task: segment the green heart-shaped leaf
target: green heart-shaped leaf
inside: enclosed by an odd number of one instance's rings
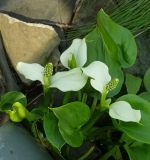
[[[118,122],[118,129],[119,129],[124,132],[131,138],[141,142],[150,144],[150,112],[150,103],[142,98],[138,96],[130,94],[123,96],[118,99],[119,102],[121,100],[129,102],[133,108],[141,111],[141,119],[140,123],[142,124],[130,122],[123,122],[121,120],[119,124]]]
[[[109,68],[110,74],[112,78],[117,78],[119,79],[119,83],[115,90],[114,90],[108,95],[112,96],[117,94],[120,90],[122,86],[124,80],[124,76],[121,67],[125,68],[130,66],[135,62],[137,53],[137,49],[136,44],[134,38],[130,32],[125,28],[119,25],[112,21],[110,17],[102,10],[100,10],[97,16],[97,24],[95,29],[86,36],[87,50],[87,61],[86,65],[87,65],[96,60],[101,61],[107,64]]]
[[[130,160],[142,160],[144,157],[144,160],[149,160],[150,156],[150,146],[149,144],[139,143],[141,142],[136,142],[134,143],[128,147],[125,148],[129,156]]]
[[[100,34],[97,27],[93,31],[86,36],[87,49],[88,53],[87,65],[94,61],[98,60],[99,61],[104,62],[108,66],[110,74],[112,78],[112,79],[117,78],[119,79],[119,82],[116,88],[112,91],[111,92],[111,96],[112,96],[118,93],[120,90],[124,80],[124,76],[120,66],[119,62],[113,59],[108,52],[108,51],[103,44],[103,42]]]
[[[126,79],[125,84],[126,84],[127,92],[130,94],[136,94],[139,90],[141,85],[142,79],[138,77],[136,77],[131,74],[127,73],[126,75]]]
[[[133,36],[129,30],[123,27],[116,23],[101,9],[98,14],[97,17],[97,22],[100,32],[102,36],[103,41],[107,47],[113,58],[118,60],[123,68],[125,67],[129,67],[134,64],[137,54],[137,47]],[[117,48],[118,46],[118,50]]]
[[[144,92],[139,95],[139,96],[146,100],[150,102],[150,92]]]
[[[26,97],[23,93],[16,91],[13,91],[9,92],[5,94],[0,97],[0,106],[1,110],[4,110],[11,109],[12,105],[16,102],[20,102],[23,106],[26,106],[27,105],[27,101]]]
[[[53,113],[54,112],[50,112],[44,115],[44,129],[46,136],[48,140],[52,145],[53,146],[60,151],[61,151],[62,146],[66,143],[65,142],[62,137],[59,131],[58,124],[58,120]]]
[[[83,143],[84,137],[84,136],[81,130],[81,127],[86,124],[90,117],[90,111],[89,107],[85,104],[80,102],[72,102],[60,107],[54,108],[51,109],[55,115],[58,119],[58,124],[60,132],[63,138],[70,146],[75,147],[79,147]]]

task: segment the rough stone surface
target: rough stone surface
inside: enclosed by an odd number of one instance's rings
[[[57,22],[69,23],[72,16],[73,11],[76,0],[0,0],[0,10],[2,10],[11,11],[31,18],[38,19],[45,19]]]
[[[2,95],[5,91],[5,86],[4,83],[5,85],[4,80],[4,76],[3,78],[2,74],[0,69],[0,95]]]
[[[72,24],[73,22],[73,24],[77,24],[84,25],[86,23],[91,22],[91,20],[95,20],[96,19],[96,15],[97,13],[101,8],[106,9],[108,10],[106,11],[109,11],[115,7],[115,5],[113,1],[107,1],[107,2],[106,4],[106,0],[77,0],[76,12],[74,16]]]
[[[16,66],[17,62],[22,61],[30,63],[36,62],[37,63],[43,63],[46,58],[49,57],[50,53],[58,46],[59,42],[59,38],[53,27],[47,25],[30,23],[26,23],[17,19],[11,17],[5,14],[0,13],[0,29],[6,51],[14,67]]]
[[[0,160],[52,160],[51,156],[38,145],[33,138],[34,137],[31,137],[27,131],[19,126],[16,125],[11,123],[6,123],[6,124],[0,127]]]
[[[3,44],[2,40],[2,36],[0,36],[0,70],[2,74],[2,80],[0,80],[0,84],[1,86],[0,90],[0,94],[5,92],[7,91],[11,91],[18,90],[19,88],[15,79],[15,77],[13,73],[12,71],[11,73],[11,69],[8,60],[7,62],[7,57]]]

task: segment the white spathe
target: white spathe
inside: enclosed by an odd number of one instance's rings
[[[68,65],[69,61],[71,61],[72,57],[72,55],[74,55],[77,65],[77,67],[83,67],[87,60],[87,46],[85,40],[86,39],[74,39],[71,45],[68,49],[64,51],[60,57],[60,60],[63,65],[67,68],[70,69],[69,64]]]
[[[90,82],[93,88],[102,93],[102,92],[104,88],[109,82],[111,79],[111,75],[110,77],[109,71],[107,65],[99,61],[95,61],[88,66],[84,68],[82,68],[82,69],[84,73],[85,74],[89,77],[91,78]]]
[[[109,114],[112,118],[120,120],[126,122],[139,122],[141,119],[141,114],[140,110],[137,110],[133,109],[129,103],[125,101],[119,101],[117,102],[116,102],[110,105]]]
[[[76,68],[68,71],[61,72],[57,72],[53,77],[52,75],[51,84],[52,82],[51,87],[58,88],[63,91],[67,91],[69,90],[73,91],[77,91],[83,88],[85,85],[87,81],[88,77],[84,74],[83,73],[81,69],[80,68]]]
[[[43,77],[44,67],[39,64],[35,63],[29,64],[30,63],[18,62],[16,68],[19,72],[20,73],[27,79],[34,81],[38,80],[39,81],[43,84],[44,84]]]
[[[83,72],[83,74],[81,75],[85,76],[85,75],[91,78],[90,82],[93,88],[102,93],[103,89],[104,88],[106,84],[108,84],[111,79],[111,77],[109,73],[107,65],[99,61],[95,61],[91,63],[91,64],[86,67],[83,67],[87,60],[87,47],[85,39],[74,39],[71,45],[67,50],[63,52],[60,58],[61,62],[66,68],[70,69],[69,66],[69,61],[71,61],[72,57],[73,54],[74,56],[77,64],[77,68],[81,68]]]
[[[88,78],[87,76],[83,74],[82,70],[80,68],[76,68],[69,71],[59,72],[58,72],[54,75],[51,78],[51,85],[48,87],[55,88],[56,88],[64,92],[69,91],[77,91],[83,88],[86,83]],[[41,82],[44,85],[43,77],[44,67],[39,64],[34,63],[30,64],[29,63],[19,62],[17,65],[17,69],[21,74],[25,76],[25,78],[33,81],[37,80]]]
[[[99,61],[95,61],[90,64],[89,66],[85,67],[83,67],[87,60],[87,46],[85,40],[86,39],[74,39],[71,45],[67,50],[63,52],[60,58],[60,59],[62,63],[66,68],[70,69],[68,65],[69,61],[71,61],[72,57],[72,55],[74,55],[77,67],[68,71],[55,73],[55,75],[51,77],[51,86],[49,87],[54,87],[59,89],[62,91],[77,91],[83,88],[85,85],[89,76],[91,78],[90,82],[93,88],[102,93],[104,87],[108,84],[111,79],[111,77],[109,73],[107,65]],[[21,62],[20,61],[17,65],[17,70],[22,74],[28,79],[33,80],[37,80],[41,81],[42,84],[44,84],[43,79],[43,75],[44,67],[38,64],[29,64]]]

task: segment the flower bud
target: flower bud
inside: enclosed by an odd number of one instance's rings
[[[14,110],[9,110],[8,112],[10,119],[14,122],[21,122],[25,117],[26,119],[26,114],[27,110],[26,109],[21,103],[17,102],[15,102],[12,107],[13,109]]]

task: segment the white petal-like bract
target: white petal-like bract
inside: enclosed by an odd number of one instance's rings
[[[87,60],[87,47],[85,39],[84,38],[81,42],[77,52],[76,57],[77,67],[83,67]]]
[[[82,70],[80,68],[76,68],[69,71],[59,72],[58,72],[53,76],[52,77],[51,81],[51,85],[50,87],[59,89],[60,90],[64,92],[69,91],[77,91],[81,89],[85,86],[86,83],[88,78],[87,76],[83,74]]]
[[[90,81],[93,88],[102,93],[103,89],[105,86],[111,79],[111,77],[109,73],[107,65],[102,62],[98,61],[95,61],[93,62],[88,66],[86,68],[82,68],[84,74],[85,74],[91,78],[91,80]]]
[[[69,69],[70,68],[68,62],[71,61],[72,57],[72,55],[74,55],[77,65],[77,67],[81,67],[86,63],[87,59],[87,46],[85,40],[86,39],[74,39],[71,45],[68,49],[63,52],[60,58],[61,63],[67,68]]]
[[[109,114],[112,118],[127,122],[139,122],[141,118],[141,114],[140,110],[137,110],[133,109],[129,103],[125,101],[120,101],[116,102],[110,105]]]
[[[44,84],[43,79],[43,77],[44,67],[39,64],[35,63],[30,64],[30,63],[19,62],[16,67],[16,68],[20,74],[24,75],[25,78],[30,80],[34,81],[38,80],[39,81],[43,84]]]

